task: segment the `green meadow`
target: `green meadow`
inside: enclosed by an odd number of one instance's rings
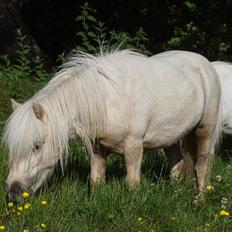
[[[206,201],[198,205],[194,204],[195,195],[191,184],[188,184],[183,181],[173,182],[169,179],[166,159],[161,152],[150,152],[145,154],[142,169],[142,184],[140,189],[128,190],[124,183],[125,168],[123,158],[112,155],[107,161],[107,183],[94,190],[94,192],[89,190],[89,163],[80,144],[73,144],[70,151],[72,158],[68,164],[63,176],[58,167],[54,175],[46,186],[34,195],[29,192],[29,196],[25,198],[17,205],[7,204],[5,199],[6,193],[4,189],[4,183],[7,173],[7,156],[1,149],[0,190],[0,224],[4,226],[6,231],[18,231],[22,232],[33,231],[68,231],[72,232],[79,231],[94,231],[98,232],[109,231],[153,232],[156,231],[171,232],[177,231],[181,232],[226,231],[232,231],[232,216],[231,218],[232,207],[231,198],[232,186],[231,182],[232,176],[232,164],[230,156],[217,156],[215,160],[212,175],[211,188],[206,189]]]

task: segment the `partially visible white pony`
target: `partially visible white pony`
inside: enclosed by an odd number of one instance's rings
[[[221,93],[222,91],[221,97],[222,119],[222,133],[226,135],[232,135],[232,64],[227,62],[217,61],[212,62],[212,63],[217,72],[221,85]],[[172,179],[177,179],[181,173],[183,168],[183,159],[180,148],[179,143],[176,144],[166,149],[165,150],[165,154],[166,152],[168,158],[171,171],[170,175]]]
[[[23,190],[30,188],[35,191],[44,183],[52,172],[57,161],[62,162],[68,152],[68,140],[74,135],[83,139],[91,158],[91,183],[95,184],[105,179],[105,158],[109,151],[124,154],[126,163],[127,171],[126,181],[129,186],[136,186],[140,184],[141,165],[144,148],[158,148],[172,145],[182,138],[186,138],[189,156],[196,160],[194,167],[197,171],[197,184],[199,193],[202,193],[209,177],[210,169],[210,160],[220,134],[221,121],[219,112],[220,90],[220,84],[216,72],[206,58],[194,53],[182,51],[175,51],[163,53],[151,59],[131,51],[125,50],[98,56],[83,54],[72,57],[46,86],[34,96],[21,106],[16,109],[7,122],[5,127],[3,139],[9,150],[9,173],[6,184],[9,197],[14,200],[18,200]]]
[[[212,63],[218,74],[221,85],[222,99],[221,98],[222,110],[222,130],[223,134],[232,135],[232,65],[231,63],[216,61],[214,62],[212,62]]]

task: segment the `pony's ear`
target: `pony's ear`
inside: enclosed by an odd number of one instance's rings
[[[33,110],[37,119],[42,120],[44,115],[44,111],[42,107],[39,103],[33,103]]]
[[[13,99],[11,97],[11,104],[13,111],[17,110],[17,107],[18,109],[21,105],[21,104],[17,102]]]

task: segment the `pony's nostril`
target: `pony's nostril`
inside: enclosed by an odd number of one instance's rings
[[[21,186],[19,182],[13,182],[8,191],[8,200],[10,201],[19,202],[21,198],[21,195],[23,191]]]

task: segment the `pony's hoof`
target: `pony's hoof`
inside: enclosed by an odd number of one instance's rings
[[[195,198],[194,202],[192,203],[196,206],[197,206],[203,203],[205,203],[206,199],[203,193],[199,193]]]

